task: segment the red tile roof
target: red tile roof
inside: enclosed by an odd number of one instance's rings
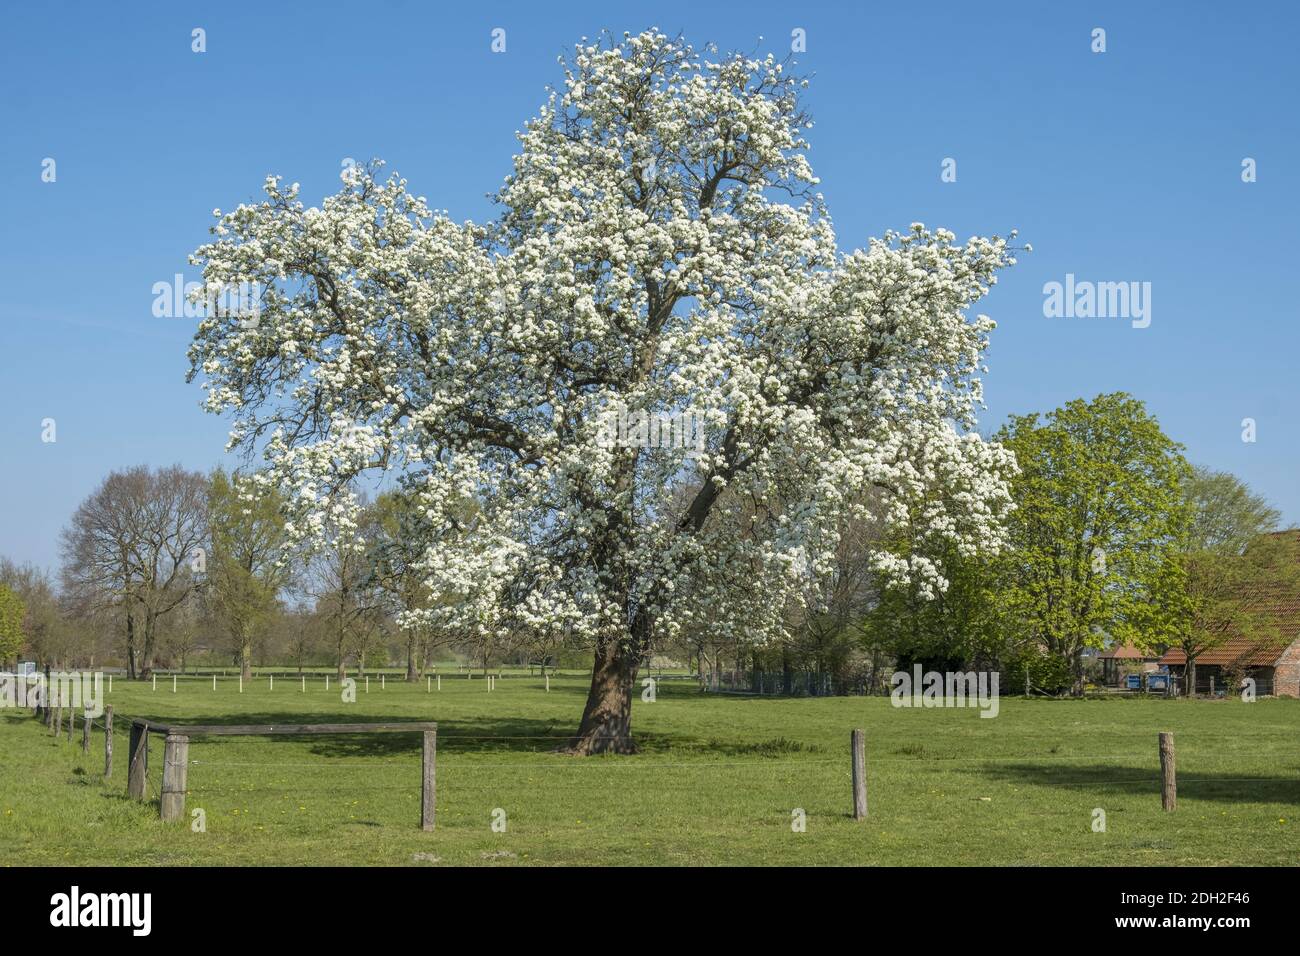
[[[1290,642],[1283,642],[1276,645],[1256,644],[1247,639],[1239,637],[1231,637],[1218,646],[1204,652],[1197,656],[1197,664],[1228,666],[1236,664],[1242,666],[1274,666]],[[1186,664],[1186,656],[1181,649],[1171,648],[1158,661],[1163,664],[1182,665]]]
[[[1099,654],[1097,658],[1106,659],[1122,659],[1153,660],[1157,659],[1158,655],[1144,652],[1129,644],[1124,644],[1113,647]]]
[[[1300,593],[1290,591],[1276,593],[1260,603],[1256,610],[1271,627],[1277,629],[1277,636],[1262,640],[1255,640],[1239,635],[1231,635],[1218,646],[1198,655],[1197,664],[1255,666],[1274,666],[1285,650],[1300,638]],[[1181,649],[1171,648],[1159,661],[1165,664],[1184,665],[1187,657]],[[1276,534],[1295,535],[1296,531],[1288,530]]]

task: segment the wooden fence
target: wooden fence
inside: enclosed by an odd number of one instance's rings
[[[436,760],[437,722],[387,722],[332,724],[217,725],[183,725],[165,724],[143,718],[132,718],[129,739],[127,793],[132,799],[145,800],[148,792],[150,734],[161,734],[165,737],[160,814],[163,821],[172,822],[184,818],[189,764],[188,750],[190,738],[200,736],[306,736],[361,735],[380,733],[418,733],[422,735],[421,826],[425,832],[435,828],[436,804]],[[76,717],[75,709],[56,700],[46,701],[43,697],[33,708],[35,717],[47,726],[56,738],[62,738],[66,719],[66,740],[72,743]],[[82,715],[82,753],[89,754],[92,725],[104,730],[105,781],[112,778],[114,757],[113,738],[114,716],[113,706],[107,706],[101,724],[87,713]]]
[[[149,740],[151,734],[161,734],[165,738],[160,809],[161,819],[167,823],[184,818],[190,738],[200,736],[327,736],[384,733],[421,733],[423,739],[421,828],[431,832],[435,825],[436,797],[436,722],[357,723],[351,724],[208,725],[167,725],[140,718],[132,719],[129,749],[128,795],[135,799],[145,800],[147,792]]]
[[[181,821],[185,813],[190,739],[199,736],[311,736],[362,735],[378,733],[418,733],[422,734],[421,827],[426,833],[435,829],[436,801],[436,764],[437,722],[385,722],[337,724],[210,725],[178,725],[153,722],[143,717],[131,719],[127,792],[131,799],[145,800],[148,792],[150,734],[161,734],[165,737],[160,813],[163,822]],[[862,821],[868,817],[866,736],[862,729],[854,729],[850,736],[851,818]],[[1173,812],[1177,805],[1177,784],[1173,733],[1163,732],[1158,735],[1162,807]],[[49,726],[56,738],[63,737],[63,708],[57,704],[35,707],[35,715]],[[105,780],[110,779],[113,771],[113,707],[106,707],[102,727],[105,734]],[[83,714],[82,751],[89,753],[92,718]],[[67,742],[72,743],[75,712],[70,706],[67,710]]]

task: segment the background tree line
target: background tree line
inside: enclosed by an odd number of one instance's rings
[[[365,509],[356,526],[331,528],[327,545],[305,555],[286,551],[286,528],[277,493],[251,475],[193,472],[178,466],[156,469],[141,466],[111,473],[78,507],[61,536],[61,565],[57,575],[0,557],[0,664],[11,665],[24,658],[55,668],[121,666],[131,678],[146,679],[158,667],[183,671],[195,665],[239,669],[247,678],[254,666],[333,667],[340,676],[404,661],[410,681],[418,679],[439,647],[455,644],[450,650],[469,660],[484,660],[482,649],[469,635],[458,637],[402,623],[401,614],[433,599],[420,585],[417,517],[400,493],[384,493]]]
[[[1084,651],[1126,642],[1151,653],[1178,646],[1187,654],[1192,688],[1196,659],[1234,635],[1281,646],[1291,637],[1266,610],[1276,596],[1300,589],[1300,533],[1279,532],[1279,513],[1234,476],[1191,465],[1139,400],[1119,392],[1073,401],[1045,415],[1015,416],[992,437],[1014,450],[1018,464],[1007,549],[996,555],[937,550],[924,538],[883,541],[884,521],[860,517],[842,529],[830,575],[807,576],[804,592],[785,611],[781,638],[761,645],[716,633],[706,622],[661,639],[649,657],[685,665],[707,682],[771,674],[785,692],[881,688],[894,669],[1001,669],[1010,686],[1080,694],[1086,680]],[[482,668],[527,663],[586,667],[587,655],[564,634],[444,633],[408,614],[457,597],[430,593],[421,563],[431,527],[402,492],[385,492],[364,508],[359,521],[327,528],[326,544],[306,555],[290,555],[278,492],[249,475],[138,467],[111,473],[78,507],[63,533],[59,576],[0,558],[0,663],[26,657],[53,667],[122,665],[130,676],[145,679],[157,667],[184,670],[197,664],[236,668],[249,677],[254,666],[333,667],[339,676],[401,662],[409,680],[419,680],[438,650]],[[885,543],[895,552],[938,561],[948,584],[941,592],[889,588],[872,555]],[[474,521],[472,501],[461,517]]]
[[[1279,530],[1279,513],[1235,476],[1192,465],[1140,402],[1124,392],[1072,401],[1046,415],[1013,416],[993,437],[1013,450],[1020,469],[1011,486],[1016,508],[1009,520],[1009,547],[995,555],[936,552],[923,540],[890,542],[905,552],[937,560],[945,569],[948,588],[938,593],[887,588],[868,557],[883,524],[867,522],[846,531],[831,576],[810,582],[805,600],[790,608],[785,638],[763,647],[713,641],[707,627],[682,639],[675,653],[697,662],[707,682],[721,671],[754,681],[757,673],[774,676],[791,693],[802,683],[811,690],[883,689],[890,673],[920,663],[928,670],[999,669],[1009,688],[1029,683],[1046,693],[1081,693],[1087,678],[1084,651],[1127,643],[1153,655],[1175,646],[1188,654],[1188,687],[1195,687],[1196,659],[1235,635],[1280,649],[1297,636],[1267,611],[1278,597],[1300,591],[1300,532]],[[807,682],[809,672],[825,679]]]

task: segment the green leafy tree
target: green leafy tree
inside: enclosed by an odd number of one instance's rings
[[[274,491],[261,488],[251,477],[227,474],[218,468],[211,476],[208,507],[212,550],[207,567],[211,604],[232,640],[244,679],[251,679],[254,639],[276,610],[279,593],[290,582],[287,567],[281,561],[286,532],[278,495]]]
[[[76,649],[76,641],[49,575],[46,571],[30,563],[19,565],[0,557],[0,585],[12,592],[23,606],[21,653],[42,664],[47,662],[54,663],[64,660]],[[0,662],[8,659],[0,655]]]
[[[1295,531],[1274,533],[1280,514],[1263,497],[1253,493],[1245,483],[1231,474],[1196,467],[1184,489],[1189,522],[1181,539],[1176,580],[1163,596],[1176,622],[1174,644],[1185,653],[1187,694],[1196,694],[1197,659],[1233,638],[1245,639],[1251,646],[1284,646],[1288,641],[1275,611],[1280,602],[1293,597],[1300,585],[1300,549]]]
[[[20,596],[6,586],[0,583],[0,662],[16,662],[25,642],[23,626],[25,614],[25,608]]]
[[[997,615],[995,572],[998,565],[986,555],[961,555],[953,547],[931,550],[928,557],[942,564],[947,587],[931,595],[921,593],[917,586],[881,588],[875,603],[865,617],[862,625],[868,646],[880,646],[893,656],[899,669],[908,669],[914,663],[920,663],[927,669],[948,670],[961,669],[976,661],[988,662],[998,656],[1001,630]]]
[[[1070,663],[1074,693],[1082,693],[1082,649],[1102,646],[1107,637],[1145,647],[1168,642],[1175,626],[1176,610],[1159,596],[1175,590],[1178,561],[1177,543],[1187,523],[1182,484],[1189,470],[1178,445],[1166,436],[1142,403],[1125,393],[1102,394],[1091,401],[1075,400],[1041,418],[1038,414],[1013,417],[996,438],[1015,452],[1021,472],[1011,486],[1016,507],[1009,524],[1011,547],[1000,560],[999,599],[1017,639]]]
[[[1261,535],[1276,530],[1280,515],[1263,497],[1253,493],[1246,484],[1232,474],[1195,466],[1185,484],[1185,495],[1191,514],[1185,547],[1190,552],[1201,551],[1239,555]]]
[[[1300,586],[1300,565],[1291,549],[1271,535],[1241,555],[1225,555],[1210,551],[1198,551],[1185,557],[1185,613],[1181,615],[1175,644],[1186,654],[1186,682],[1188,695],[1195,695],[1197,659],[1234,637],[1243,639],[1253,646],[1275,646],[1279,651],[1288,641],[1277,618],[1269,612],[1280,596]]]

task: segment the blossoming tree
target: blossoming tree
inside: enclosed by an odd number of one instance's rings
[[[454,222],[375,164],[345,170],[343,190],[310,208],[275,176],[266,180],[266,200],[219,215],[212,240],[194,253],[209,288],[254,282],[263,290],[259,319],[217,314],[202,321],[191,347],[191,376],[204,378],[209,410],[233,415],[232,445],[259,449],[291,513],[290,534],[303,542],[350,513],[349,484],[365,471],[383,470],[420,504],[428,590],[455,598],[411,612],[469,632],[565,634],[594,648],[593,676],[581,723],[568,748],[574,753],[629,752],[638,668],[658,639],[704,626],[761,641],[780,635],[784,614],[835,552],[835,530],[871,487],[885,496],[884,519],[909,529],[906,540],[971,552],[1000,546],[1012,457],[973,432],[990,319],[965,313],[1014,259],[1006,238],[956,240],[919,224],[841,254],[809,164],[799,81],[774,59],[715,54],[652,31],[581,45],[563,62],[565,79],[519,136],[521,147],[498,198],[500,217],[484,225]],[[942,590],[944,572],[919,548],[870,556],[889,579]],[[702,445],[648,440],[654,422],[690,411],[704,432]],[[610,414],[634,425],[610,441]]]

